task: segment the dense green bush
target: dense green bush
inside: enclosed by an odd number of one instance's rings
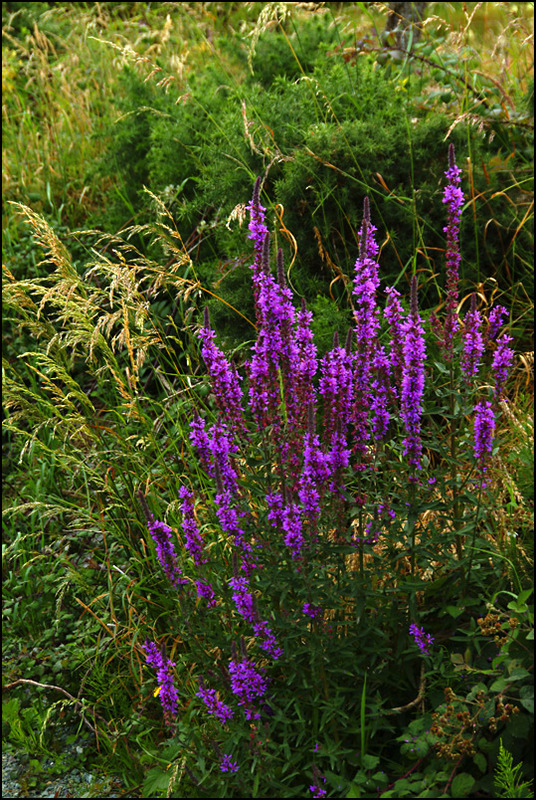
[[[141,188],[146,185],[167,203],[196,256],[200,277],[231,305],[249,312],[246,271],[237,269],[229,254],[239,252],[246,257],[238,224],[228,219],[238,204],[245,203],[253,176],[265,176],[264,192],[273,198],[284,229],[281,243],[290,262],[295,253],[289,231],[297,247],[290,277],[297,294],[330,301],[345,327],[348,307],[348,278],[357,255],[356,226],[361,196],[367,191],[385,244],[383,258],[386,279],[408,289],[405,277],[414,261],[427,280],[422,302],[429,308],[438,302],[437,279],[443,268],[444,241],[440,187],[442,155],[447,134],[464,161],[472,163],[472,190],[466,192],[474,212],[465,214],[462,242],[465,259],[460,272],[466,288],[490,278],[503,290],[522,280],[530,293],[532,234],[522,223],[520,177],[527,168],[526,149],[512,147],[512,128],[489,136],[464,123],[451,128],[449,116],[417,107],[411,98],[406,79],[398,80],[363,56],[348,64],[330,47],[335,29],[321,47],[322,24],[315,20],[296,36],[297,53],[289,48],[287,34],[274,33],[261,36],[253,62],[254,73],[239,83],[230,68],[214,61],[192,77],[179,102],[130,69],[124,71],[118,106],[122,114],[115,127],[106,168],[119,171],[126,189],[110,219],[115,227],[147,211],[148,197]],[[232,344],[244,339],[249,331],[234,319],[222,333]],[[212,307],[221,329],[229,310]],[[244,43],[233,41],[239,62],[246,60]]]

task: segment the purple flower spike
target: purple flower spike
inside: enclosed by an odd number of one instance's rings
[[[414,637],[415,642],[421,651],[423,655],[429,655],[431,645],[434,641],[434,638],[429,634],[425,634],[424,629],[419,627],[415,624],[411,624],[409,630],[410,634]]]
[[[329,442],[332,437],[341,425],[341,435],[346,436],[349,421],[351,417],[353,401],[353,378],[352,369],[353,357],[349,349],[339,346],[337,336],[332,350],[328,352],[321,362],[321,375],[319,383],[319,390],[324,402],[323,437],[324,441]]]
[[[200,581],[196,581],[196,587],[198,596],[205,598],[208,602],[208,607],[215,607],[217,604],[215,597],[214,591],[211,585],[204,583]]]
[[[247,208],[250,214],[249,231],[249,238],[254,241],[256,262],[251,267],[258,273],[260,270],[260,260],[265,237],[268,232],[265,222],[265,209],[260,203],[260,192],[261,180],[259,176],[255,182],[252,199]]]
[[[231,678],[231,688],[236,697],[239,704],[244,707],[244,711],[248,720],[260,718],[260,714],[251,707],[256,699],[260,698],[265,694],[267,687],[267,679],[261,674],[262,670],[257,672],[256,665],[250,660],[245,658],[238,661],[231,660],[229,666],[229,671]]]
[[[173,586],[177,587],[182,584],[187,583],[187,579],[181,578],[182,573],[177,564],[177,557],[171,537],[172,529],[164,523],[152,518],[147,524],[155,545],[157,557],[167,577]]]
[[[474,455],[477,460],[479,476],[483,487],[487,485],[484,480],[488,465],[492,455],[493,437],[495,426],[495,417],[491,402],[487,401],[481,401],[475,406],[474,413]]]
[[[164,713],[164,718],[167,725],[173,725],[172,719],[177,715],[178,709],[178,695],[173,680],[172,669],[176,664],[165,657],[160,651],[154,642],[146,641],[142,647],[146,654],[146,660],[148,664],[157,670],[157,680],[160,688],[159,697]]]
[[[417,279],[414,275],[411,282],[410,303],[410,313],[408,318],[401,326],[403,337],[403,356],[404,360],[401,390],[401,414],[406,429],[407,435],[403,442],[404,446],[404,454],[409,456],[409,465],[415,469],[420,469],[422,449],[421,436],[422,401],[424,389],[425,342],[422,321],[418,312],[417,297]],[[415,481],[415,477],[411,475],[410,480]]]
[[[303,614],[308,616],[312,619],[322,616],[323,612],[322,607],[307,602],[303,604],[302,611]]]
[[[471,306],[465,317],[462,335],[463,345],[463,351],[461,361],[461,368],[467,380],[477,375],[480,363],[485,347],[484,340],[480,329],[481,325],[481,317],[476,305],[476,296],[474,292],[471,297]]]
[[[512,340],[512,337],[504,333],[498,340],[492,363],[492,369],[495,380],[494,394],[497,402],[502,399],[505,385],[509,370],[513,362],[514,352],[508,345]]]
[[[193,558],[196,565],[208,562],[203,553],[203,541],[194,515],[193,496],[190,490],[183,486],[179,491],[179,497],[181,501],[181,509],[183,517],[182,527],[186,540],[186,547]]]
[[[451,362],[453,355],[453,340],[458,328],[457,314],[459,269],[461,258],[459,246],[459,232],[461,212],[464,196],[461,187],[461,170],[455,163],[454,145],[450,143],[449,148],[449,167],[445,173],[448,183],[444,190],[443,201],[448,207],[448,225],[443,229],[447,236],[446,256],[447,282],[446,318],[444,324],[442,344],[446,360]]]
[[[388,321],[390,328],[391,349],[390,352],[390,366],[397,386],[400,387],[402,379],[402,367],[403,361],[402,344],[403,340],[402,323],[404,312],[400,300],[400,294],[394,287],[388,287],[384,290],[388,297],[384,312],[384,316]]]
[[[489,314],[488,327],[486,334],[486,338],[489,342],[495,339],[503,323],[503,317],[508,317],[508,310],[503,306],[498,305],[492,308]]]
[[[199,689],[196,695],[202,699],[206,706],[209,713],[213,714],[220,722],[223,726],[227,721],[233,717],[233,713],[232,709],[217,698],[216,691],[213,689],[208,689],[205,687],[203,679],[199,676]]]
[[[213,391],[217,406],[224,422],[228,423],[233,431],[245,432],[245,425],[242,413],[242,394],[239,383],[241,378],[231,365],[222,351],[215,345],[214,341],[216,334],[211,328],[207,308],[205,310],[204,327],[200,330],[199,335],[203,342],[202,355],[211,378]]]

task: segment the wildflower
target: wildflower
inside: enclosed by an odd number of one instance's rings
[[[376,302],[376,292],[379,285],[377,254],[379,249],[374,237],[376,227],[370,223],[370,211],[368,198],[365,198],[362,225],[359,234],[360,246],[359,255],[355,265],[355,276],[353,293],[356,297],[355,322],[356,348],[354,372],[354,394],[353,417],[355,428],[356,450],[362,454],[366,454],[366,441],[369,437],[367,426],[367,418],[372,399],[371,375],[372,371],[372,358],[377,342],[377,336],[379,329],[379,312]]]
[[[508,373],[513,361],[514,351],[507,345],[512,341],[512,337],[504,333],[497,341],[497,347],[494,354],[492,362],[492,369],[495,381],[494,394],[497,402],[502,399],[505,384]]]
[[[339,346],[338,334],[335,334],[333,348],[324,357],[321,362],[321,376],[319,382],[319,392],[323,399],[324,410],[323,425],[323,436],[325,441],[329,441],[340,425],[341,429],[341,435],[345,436],[352,411],[353,389],[353,380],[352,367],[353,357],[350,351],[350,341],[345,348]],[[349,331],[350,338],[353,331]]]
[[[326,797],[327,793],[326,789],[322,787],[320,782],[326,783],[326,778],[320,774],[320,771],[315,763],[312,765],[313,773],[313,784],[309,786],[309,789],[312,793],[314,798],[322,798]],[[316,753],[316,747],[315,750]]]
[[[444,324],[442,345],[446,360],[451,362],[453,354],[453,339],[458,327],[457,315],[459,268],[461,257],[459,247],[459,231],[461,212],[464,197],[460,185],[461,170],[455,163],[454,145],[450,143],[448,156],[449,166],[445,174],[449,182],[444,190],[443,203],[447,204],[448,212],[448,225],[443,229],[447,236],[446,257],[447,279],[446,319]]]
[[[358,350],[362,347],[367,350],[376,338],[379,328],[379,312],[376,302],[376,292],[379,286],[379,266],[377,260],[379,248],[374,236],[376,228],[370,221],[370,209],[368,197],[365,197],[362,226],[359,233],[360,247],[359,255],[355,265],[355,276],[353,293],[356,297],[356,310],[355,315]]]
[[[171,726],[173,717],[175,717],[178,711],[178,695],[173,680],[172,668],[177,665],[165,657],[160,651],[155,643],[147,641],[142,645],[142,649],[145,650],[147,663],[157,670],[157,680],[160,688],[159,697],[164,713],[164,718],[167,724]]]
[[[192,502],[193,496],[192,492],[184,486],[179,489],[179,498],[181,501],[181,509],[183,517],[182,527],[186,540],[186,547],[193,558],[196,565],[207,562],[207,558],[203,556],[203,541],[194,514],[194,507]]]
[[[388,321],[390,328],[391,349],[390,352],[390,366],[397,385],[400,386],[402,379],[402,373],[403,355],[402,350],[403,336],[402,329],[403,309],[399,299],[400,294],[394,287],[386,287],[385,292],[388,296],[386,306],[384,310],[384,317]]]
[[[304,435],[303,458],[303,465],[298,485],[298,496],[303,506],[305,516],[314,524],[320,515],[320,490],[330,475],[329,465],[324,454],[321,449],[318,435],[309,431]],[[313,408],[311,403],[309,414],[314,416]],[[314,420],[310,426],[314,429]]]
[[[495,425],[495,417],[491,402],[487,401],[481,401],[475,406],[474,413],[474,455],[477,460],[480,480],[483,481],[492,452],[493,437]],[[482,486],[487,485],[482,481]]]
[[[498,332],[502,325],[502,320],[504,316],[508,316],[508,312],[506,308],[500,305],[492,308],[489,314],[488,323],[488,328],[486,334],[486,338],[489,342],[496,338]]]
[[[314,401],[315,395],[313,380],[317,370],[316,346],[313,341],[313,333],[311,327],[312,313],[306,309],[305,300],[302,300],[302,305],[296,316],[296,328],[292,335],[289,357],[287,405],[288,418],[292,426],[304,427],[306,422],[308,405]]]
[[[312,793],[313,798],[322,798],[326,797],[327,793],[325,789],[318,784],[313,784],[309,786],[309,789]]]
[[[291,332],[294,319],[294,311],[291,301],[291,291],[285,286],[280,286],[268,272],[261,271],[258,282],[257,312],[258,318],[258,335],[252,349],[253,355],[250,361],[245,364],[248,375],[250,406],[256,419],[258,427],[262,429],[279,421],[279,410],[281,402],[280,376],[289,373]]]
[[[417,303],[417,281],[415,275],[411,280],[410,311],[408,319],[401,325],[404,338],[403,343],[403,353],[404,361],[402,374],[401,395],[401,412],[407,435],[403,441],[404,449],[404,454],[409,456],[409,465],[416,469],[420,469],[421,463],[422,444],[420,436],[422,409],[422,401],[424,389],[424,372],[425,350],[424,333]]]
[[[208,442],[214,466],[214,476],[218,481],[218,476],[224,491],[228,490],[232,494],[236,493],[238,489],[238,476],[232,460],[233,455],[238,451],[238,446],[234,443],[231,429],[224,423],[219,422],[211,426]]]
[[[232,761],[230,755],[223,755],[220,762],[220,768],[222,772],[228,772],[235,773],[238,771],[239,767],[237,762]]]
[[[278,644],[276,639],[266,621],[258,621],[253,624],[253,628],[255,635],[261,640],[258,646],[275,660],[277,660],[283,653],[283,649]]]
[[[303,614],[308,616],[312,619],[322,616],[323,611],[321,606],[317,606],[313,604],[307,602],[303,604],[302,611]]]
[[[370,407],[371,417],[371,428],[372,434],[375,439],[382,439],[387,433],[390,415],[388,410],[389,402],[392,393],[389,380],[390,368],[390,364],[383,347],[378,344],[375,349],[372,362],[374,376],[371,383],[372,393],[372,398]]]
[[[209,712],[215,716],[221,722],[222,726],[230,719],[233,717],[234,713],[231,708],[218,699],[214,689],[208,689],[205,687],[203,679],[199,676],[199,689],[196,695],[202,699],[206,706]]]
[[[268,653],[276,660],[283,652],[279,646],[267,622],[259,619],[259,615],[255,603],[247,578],[240,576],[234,576],[229,582],[233,591],[233,600],[238,611],[244,619],[252,624],[255,635],[261,640],[259,645],[261,649]]]
[[[151,519],[148,521],[147,526],[154,541],[157,557],[167,577],[175,588],[188,581],[181,577],[182,573],[177,564],[177,557],[171,537],[172,529],[164,523],[154,519],[151,514]]]
[[[285,533],[284,540],[285,545],[290,549],[293,558],[298,558],[304,543],[302,527],[302,510],[296,503],[291,503],[283,507],[282,518],[282,528]]]
[[[198,580],[196,583],[196,587],[198,596],[205,598],[208,602],[209,607],[216,607],[215,593],[211,585],[202,582]]]
[[[244,658],[241,660],[231,660],[229,664],[229,671],[231,678],[231,688],[236,697],[239,704],[244,707],[244,711],[248,720],[260,718],[260,714],[251,708],[252,703],[257,699],[262,697],[265,693],[267,688],[267,679],[261,674],[263,670],[257,672],[256,665],[251,660]]]
[[[248,581],[245,577],[232,577],[229,582],[233,591],[233,600],[237,609],[246,621],[254,622],[259,618],[256,610],[253,596],[249,590],[250,589]]]
[[[425,634],[424,629],[419,627],[415,624],[410,624],[409,632],[414,638],[415,642],[423,654],[424,655],[429,655],[429,650],[435,639],[429,634]]]
[[[242,411],[242,394],[239,383],[241,378],[233,367],[229,363],[223,352],[215,345],[214,341],[216,334],[210,327],[208,308],[205,308],[204,327],[200,330],[199,335],[203,342],[202,355],[211,378],[213,391],[217,406],[224,420],[233,431],[246,432]]]
[[[465,317],[462,335],[463,345],[463,351],[461,359],[461,367],[464,374],[467,379],[477,376],[480,361],[485,347],[483,336],[480,330],[481,321],[481,317],[476,305],[476,295],[473,293],[471,297],[471,303],[470,308]]]
[[[250,214],[249,231],[249,238],[253,240],[255,251],[254,263],[250,266],[253,272],[253,282],[255,302],[256,307],[259,289],[260,276],[263,269],[263,249],[268,231],[265,222],[265,209],[260,203],[260,188],[261,180],[258,176],[255,183],[251,203],[246,207]]]

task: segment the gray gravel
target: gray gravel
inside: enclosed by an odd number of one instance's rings
[[[55,764],[54,760],[43,756],[38,757],[43,771],[37,773],[29,768],[30,757],[26,754],[19,755],[9,750],[4,750],[2,754],[2,798],[32,797],[41,798],[69,798],[102,797],[116,798],[134,796],[127,794],[119,794],[110,790],[111,777],[95,776],[83,770],[73,768],[63,775],[59,776],[50,772]],[[75,755],[79,751],[80,745],[75,742],[66,746],[65,751],[69,754]],[[35,778],[37,783],[28,779]]]

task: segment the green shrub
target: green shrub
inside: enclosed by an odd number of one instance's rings
[[[522,151],[507,152],[515,138],[511,129],[487,136],[464,122],[452,128],[447,115],[415,106],[405,82],[374,66],[366,56],[346,64],[338,54],[317,46],[316,32],[321,29],[317,23],[296,34],[302,47],[297,56],[301,69],[281,32],[263,35],[255,51],[253,75],[240,82],[229,67],[215,61],[192,77],[179,102],[131,70],[124,71],[120,118],[115,127],[107,165],[121,174],[131,217],[147,209],[147,196],[140,191],[143,183],[165,200],[196,254],[200,277],[231,305],[241,308],[246,303],[247,287],[230,266],[231,254],[246,256],[237,224],[228,221],[234,209],[247,198],[252,179],[257,173],[265,177],[264,192],[273,198],[282,238],[289,264],[295,254],[290,279],[297,293],[310,298],[330,293],[341,308],[349,310],[347,280],[357,256],[356,229],[360,198],[367,191],[381,231],[386,279],[407,290],[407,275],[415,265],[427,280],[422,303],[430,308],[439,302],[437,286],[443,267],[444,239],[440,185],[442,152],[447,134],[471,169],[471,186],[465,189],[472,212],[465,215],[462,239],[464,258],[460,273],[466,289],[489,279],[502,291],[522,282],[530,296],[532,232],[525,221],[522,186],[513,175],[528,166]],[[231,321],[221,331],[227,341],[237,343],[247,337],[247,327]],[[126,219],[120,200],[119,215],[110,218],[117,229]],[[236,40],[237,61],[244,60],[244,44]],[[279,58],[282,47],[287,47],[290,59]]]

